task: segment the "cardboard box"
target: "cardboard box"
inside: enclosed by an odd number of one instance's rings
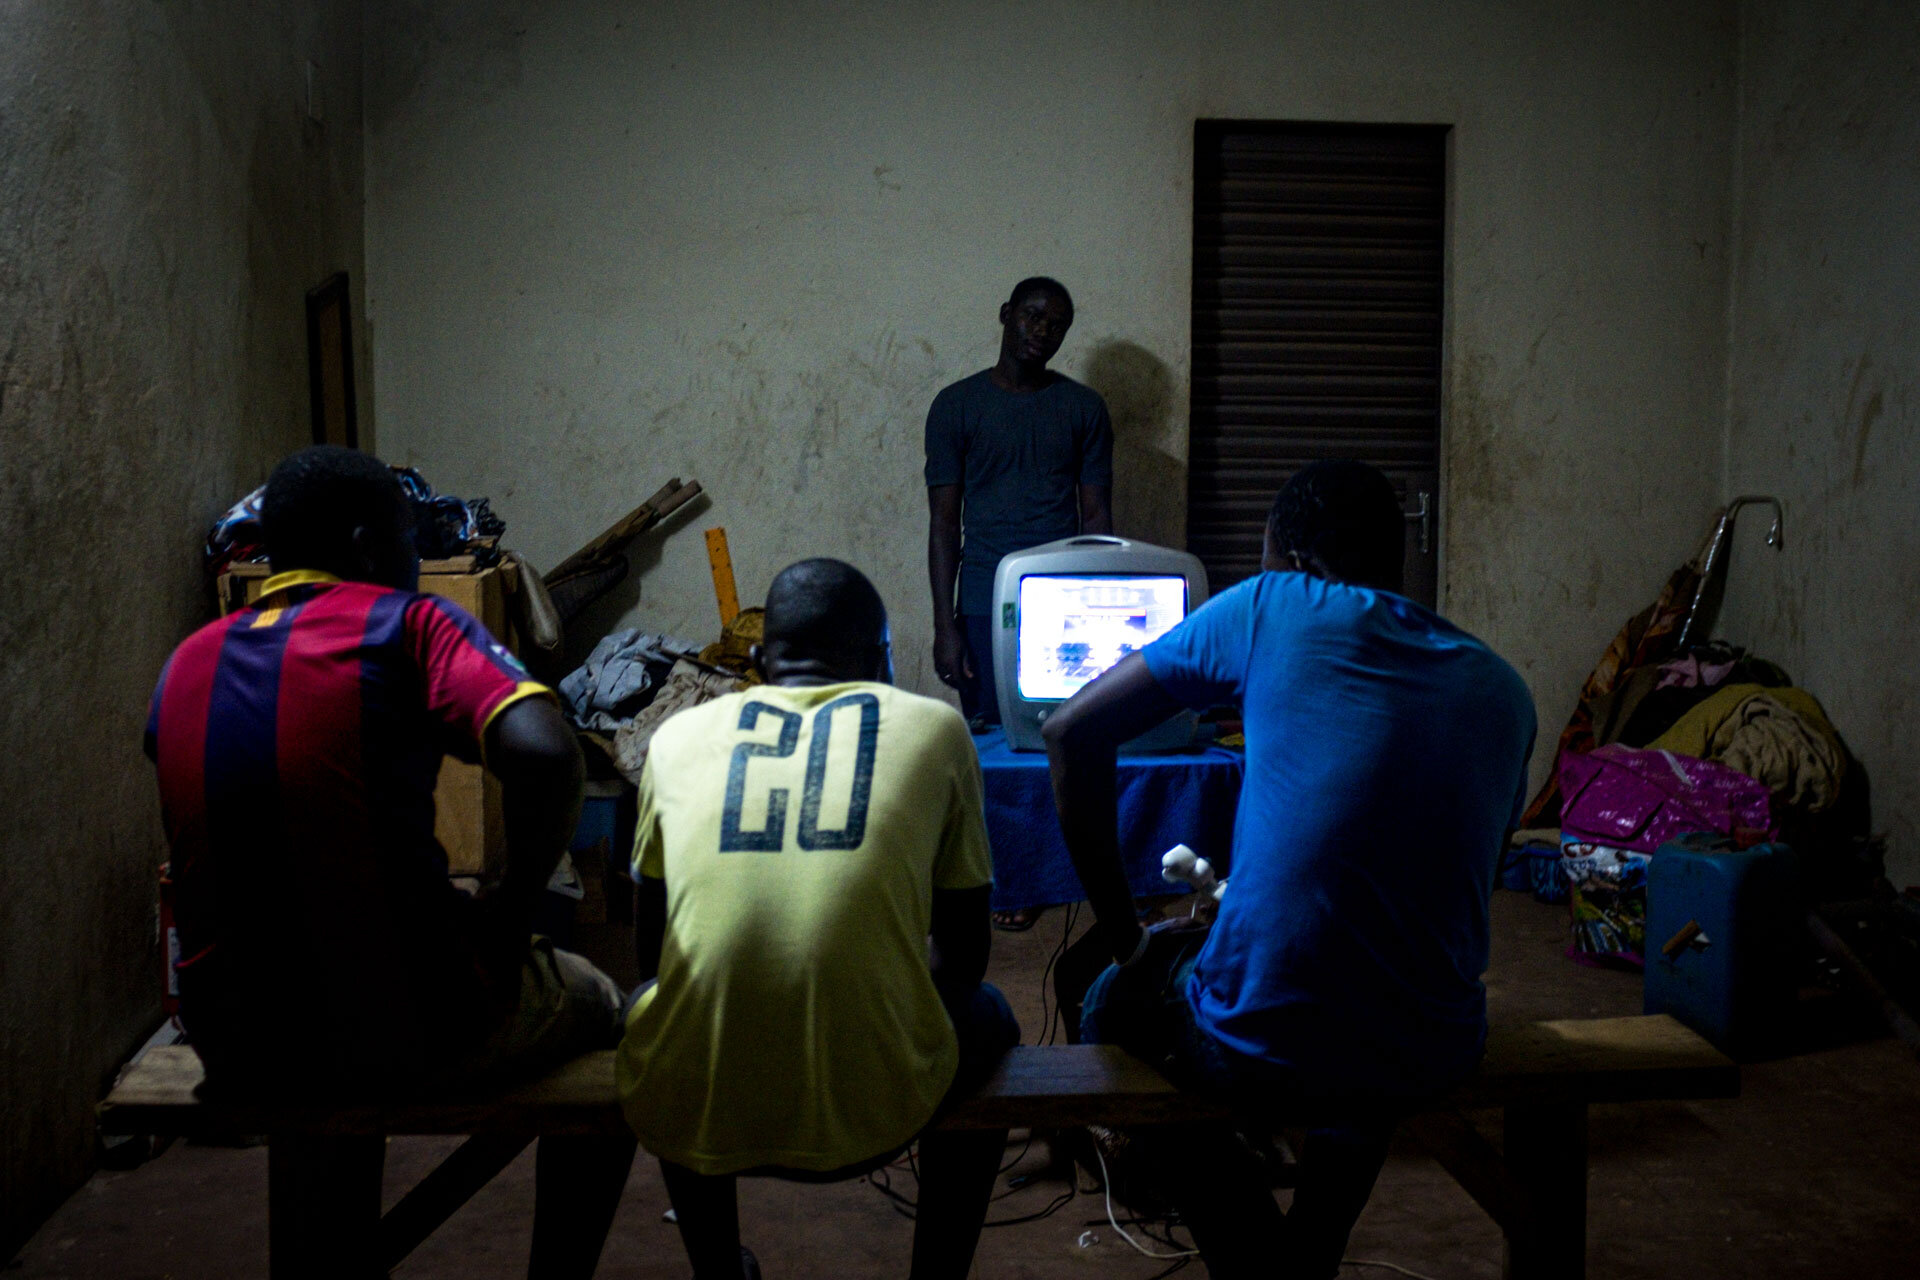
[[[450,875],[495,878],[504,870],[506,847],[500,784],[480,767],[449,758],[444,761],[435,787],[436,837],[448,855]],[[473,569],[471,556],[449,561],[423,561],[419,589],[450,600],[474,616],[510,650],[519,653],[519,637],[510,619],[510,602],[518,586],[518,568],[510,562],[484,569]],[[237,563],[219,578],[217,590],[222,614],[254,603],[271,572],[265,564]]]

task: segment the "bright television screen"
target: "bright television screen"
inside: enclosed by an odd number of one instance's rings
[[[1064,700],[1126,656],[1173,629],[1187,614],[1187,582],[1183,576],[1071,575],[1023,575],[1019,581],[1017,665],[1017,687],[1021,697],[1030,700]]]

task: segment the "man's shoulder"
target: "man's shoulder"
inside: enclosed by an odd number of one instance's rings
[[[1489,693],[1496,693],[1524,702],[1531,709],[1531,696],[1523,677],[1491,644],[1435,610],[1396,596],[1410,612],[1424,622],[1435,646],[1462,656],[1478,665],[1481,671],[1475,682],[1484,686]]]
[[[911,692],[894,686],[876,685],[874,689],[883,690],[889,714],[905,722],[926,727],[930,731],[950,735],[956,733],[970,741],[965,719],[952,705],[938,698]]]
[[[1341,593],[1351,589],[1336,584],[1328,584],[1302,572],[1262,570],[1214,594],[1194,614],[1207,609],[1209,620],[1223,620],[1229,615],[1238,615],[1251,620],[1296,621],[1305,617],[1317,606],[1324,609],[1328,603],[1326,587],[1336,587]]]
[[[1367,643],[1369,637],[1387,635],[1396,639],[1395,652],[1407,663],[1468,660],[1486,665],[1490,675],[1505,679],[1525,691],[1518,675],[1490,646],[1433,609],[1397,593],[1358,584],[1334,581],[1295,571],[1263,571],[1221,592],[1208,603],[1228,611],[1237,602],[1271,640],[1295,633],[1314,636],[1317,644]]]
[[[938,736],[950,742],[964,742],[970,746],[971,740],[964,717],[950,704],[938,698],[908,691],[892,684],[874,681],[860,681],[837,687],[843,690],[837,697],[863,693],[877,698],[888,725],[910,730],[917,735]]]
[[[244,623],[251,617],[257,616],[259,610],[249,607],[216,618],[198,627],[176,646],[175,654],[210,645],[218,646],[230,630]]]
[[[834,701],[859,693],[874,697],[879,705],[882,753],[897,760],[914,759],[917,767],[943,757],[951,763],[972,758],[972,740],[964,718],[949,704],[937,698],[918,694],[882,682],[858,682],[838,687]]]
[[[211,665],[217,661],[228,632],[248,616],[249,611],[242,610],[217,618],[200,626],[175,646],[168,659],[165,670],[170,676],[189,669],[200,663]]]
[[[1473,642],[1478,646],[1484,668],[1481,684],[1491,698],[1504,705],[1517,723],[1530,734],[1537,731],[1537,713],[1530,688],[1518,670],[1492,647],[1476,638]]]
[[[980,370],[950,383],[939,390],[934,397],[933,404],[939,406],[971,401],[978,398],[985,390],[995,390],[990,368]]]
[[[1535,716],[1530,690],[1517,670],[1487,642],[1430,608],[1406,598],[1384,592],[1378,593],[1387,606],[1387,622],[1377,610],[1366,614],[1369,626],[1391,628],[1417,641],[1400,649],[1408,660],[1431,665],[1435,670],[1445,671],[1447,688],[1480,708],[1498,708],[1510,714],[1514,722],[1531,729]]]

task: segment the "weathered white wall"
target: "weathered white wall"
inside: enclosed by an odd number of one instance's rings
[[[1785,552],[1763,547],[1764,518],[1741,530],[1720,631],[1779,659],[1800,683],[1817,693],[1871,778],[1876,827],[1890,833],[1889,873],[1897,886],[1920,881],[1920,667],[1913,650],[1920,627],[1920,246],[1920,8],[1893,0],[1859,0],[1816,6],[1769,0],[1743,9],[1738,191],[1739,254],[1734,267],[1727,491],[1776,493],[1787,505]]]
[[[164,857],[153,777],[139,751],[148,695],[169,648],[211,613],[197,554],[207,523],[308,435],[304,291],[338,268],[360,273],[359,5],[20,0],[0,8],[0,658],[0,795],[7,797],[0,852],[0,1259],[86,1174],[94,1143],[93,1105],[115,1066],[157,1023],[161,969],[154,943],[154,870]],[[305,113],[307,61],[320,65],[326,122],[313,125]]]
[[[369,17],[368,247],[382,445],[447,488],[492,495],[534,563],[549,566],[672,475],[699,477],[716,503],[648,568],[632,618],[699,638],[715,626],[698,524],[728,526],[744,595],[758,596],[776,569],[801,554],[840,554],[872,573],[893,610],[902,683],[930,688],[921,455],[923,411],[938,386],[988,364],[996,348],[995,309],[1010,283],[1031,271],[1057,274],[1075,290],[1080,314],[1059,365],[1109,394],[1121,440],[1116,516],[1121,532],[1178,542],[1184,521],[1193,121],[1207,117],[1453,124],[1445,607],[1515,660],[1534,687],[1549,741],[1604,642],[1695,546],[1719,491],[1735,26],[1731,4],[1293,3],[830,4],[432,3]]]
[[[1920,620],[1913,298],[1920,297],[1920,12],[1889,0],[1673,4],[1374,3],[961,5],[431,2],[380,7],[368,33],[367,241],[377,342],[381,421],[384,448],[455,491],[492,493],[535,562],[550,564],[674,473],[704,481],[749,596],[791,557],[829,552],[870,569],[895,610],[903,681],[928,688],[919,426],[932,392],[992,358],[995,306],[1013,278],[1047,270],[1075,288],[1081,316],[1060,364],[1107,393],[1119,427],[1121,530],[1177,543],[1183,525],[1192,121],[1202,117],[1451,123],[1445,606],[1522,666],[1551,736],[1600,645],[1692,547],[1724,494],[1771,490],[1789,502],[1787,554],[1760,549],[1758,520],[1742,531],[1721,632],[1778,657],[1821,696],[1870,768],[1898,882],[1920,878],[1916,674],[1904,642]],[[96,1087],[156,1015],[151,872],[162,856],[150,773],[136,754],[142,708],[162,656],[208,609],[193,550],[207,521],[307,434],[302,291],[361,258],[360,5],[21,1],[0,11],[0,501],[7,553],[0,557],[0,786],[11,799],[0,876],[0,1255],[85,1171]],[[682,529],[611,610],[695,637],[713,623],[698,533]],[[320,64],[325,123],[304,118],[307,60]]]

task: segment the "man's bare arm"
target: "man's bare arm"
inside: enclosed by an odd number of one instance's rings
[[[1056,805],[1064,840],[1096,918],[1096,925],[1115,961],[1124,961],[1133,953],[1141,935],[1118,845],[1116,803],[1116,746],[1157,725],[1180,709],[1180,705],[1156,680],[1142,657],[1134,652],[1078,692],[1043,723]]]
[[[929,513],[928,565],[933,604],[935,672],[939,679],[951,686],[974,676],[964,637],[956,621],[954,591],[960,563],[963,490],[959,484],[928,486]]]
[[[991,884],[963,890],[934,890],[932,896],[930,967],[936,988],[950,1011],[959,1009],[959,1002],[969,998],[985,976],[991,941],[990,904]]]
[[[510,704],[488,728],[486,765],[502,782],[502,807],[508,858],[501,883],[488,896],[488,927],[500,945],[524,946],[531,933],[534,911],[560,857],[571,838],[580,810],[584,765],[575,736],[557,707],[543,696]]]
[[[639,982],[646,982],[658,976],[667,920],[667,896],[664,881],[640,874],[635,882],[635,943]]]
[[[1082,484],[1078,486],[1077,493],[1081,533],[1109,535],[1113,532],[1111,510],[1111,486]]]

